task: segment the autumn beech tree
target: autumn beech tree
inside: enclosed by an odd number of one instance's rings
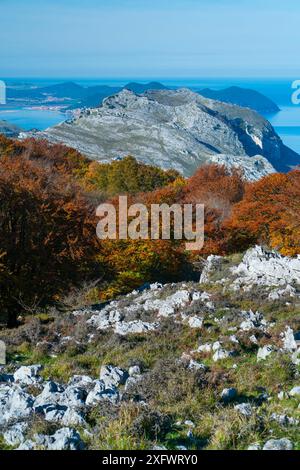
[[[66,177],[54,173],[46,167],[40,166],[33,160],[29,160],[25,157],[0,157],[0,238],[1,268],[0,272],[1,286],[0,308],[2,317],[6,317],[9,325],[14,327],[18,313],[28,306],[29,310],[34,305],[42,307],[56,300],[69,288],[92,276],[96,277],[101,265],[94,262],[99,250],[99,245],[95,231],[94,208],[89,205],[79,188]]]
[[[230,232],[230,236],[228,242],[232,250],[239,251],[247,248],[255,243],[264,243],[275,249],[279,250],[283,255],[289,255],[293,256],[300,253],[300,170],[295,170],[286,174],[276,173],[265,177],[257,182],[247,184],[245,194],[243,200],[234,207],[231,218],[226,226]]]
[[[263,243],[279,250],[282,254],[294,256],[300,253],[300,170],[295,170],[287,174],[272,174],[255,183],[246,183],[239,171],[214,164],[201,166],[191,178],[184,178],[174,171],[166,171],[139,163],[132,156],[106,165],[91,161],[76,151],[67,147],[36,140],[14,141],[0,135],[0,323],[6,321],[13,326],[19,313],[41,309],[59,301],[70,290],[74,292],[95,279],[102,279],[100,291],[97,287],[96,298],[110,299],[118,294],[127,292],[148,282],[167,282],[199,278],[197,271],[203,259],[210,254],[224,255],[245,250],[256,243]],[[200,251],[186,251],[185,241],[172,238],[175,228],[171,226],[171,240],[121,240],[99,240],[96,236],[96,229],[99,219],[96,215],[96,207],[104,201],[114,204],[118,215],[118,195],[128,195],[128,204],[143,203],[151,214],[151,204],[166,205],[204,204],[205,242]],[[159,222],[161,230],[164,218],[160,216]],[[193,231],[196,226],[193,218]]]

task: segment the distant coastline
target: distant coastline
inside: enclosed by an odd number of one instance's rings
[[[193,91],[205,88],[209,88],[219,90],[231,86],[238,86],[255,90],[263,94],[274,101],[281,108],[280,112],[273,114],[263,114],[271,123],[286,145],[287,145],[300,154],[300,106],[296,106],[291,103],[291,84],[294,79],[234,78],[223,78],[206,78],[200,79],[188,78],[184,79],[176,78],[161,78],[155,79],[170,88],[185,87],[192,89]],[[6,120],[26,130],[34,128],[43,130],[67,119],[69,116],[65,114],[66,104],[52,106],[49,102],[49,105],[26,106],[22,107],[17,106],[13,107],[8,106],[4,108],[0,107],[0,120]],[[97,86],[104,85],[116,87],[125,85],[130,81],[136,81],[140,83],[146,83],[150,79],[134,79],[130,78],[116,79],[82,79],[70,78],[66,79],[58,78],[29,79],[21,78],[9,78],[5,80],[9,87],[16,89],[33,89],[37,87],[48,86],[60,83],[66,80],[71,80],[82,86]]]

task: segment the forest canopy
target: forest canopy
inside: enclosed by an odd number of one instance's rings
[[[96,291],[96,300],[107,299],[136,288],[147,282],[157,281],[164,282],[192,278],[198,261],[211,253],[223,255],[242,251],[257,243],[268,245],[286,255],[294,256],[300,253],[300,170],[294,170],[287,174],[273,174],[253,183],[244,182],[242,172],[215,165],[207,165],[199,168],[191,178],[185,179],[173,170],[164,170],[137,162],[132,156],[105,164],[90,160],[69,147],[34,140],[16,141],[0,136],[0,275],[1,291],[0,302],[1,314],[0,321],[13,325],[20,313],[49,306],[58,303],[72,289],[89,281],[102,280]],[[157,204],[205,204],[205,243],[201,252],[186,252],[183,241],[177,240],[98,240],[96,236],[96,206],[106,200],[116,205],[119,194],[127,194],[132,203]]]

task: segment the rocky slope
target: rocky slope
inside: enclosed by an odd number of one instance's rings
[[[211,156],[217,156],[220,160],[222,154],[237,157],[251,157],[259,155],[266,158],[277,170],[287,170],[289,164],[300,162],[300,157],[286,149],[268,121],[251,110],[207,99],[186,89],[176,91],[164,90],[149,91],[142,95],[137,95],[127,90],[106,99],[101,107],[83,111],[79,117],[49,129],[38,135],[54,142],[62,142],[95,159],[105,161],[131,154],[141,161],[167,168],[174,168],[186,175],[191,175],[199,165],[210,161]],[[242,167],[247,170],[248,162]],[[264,169],[269,166],[264,162]]]
[[[144,448],[167,449],[300,449],[299,423],[300,413],[300,259],[285,258],[274,252],[256,246],[245,254],[226,258],[212,256],[206,261],[199,283],[153,284],[106,304],[88,307],[40,320],[34,319],[14,331],[4,332],[10,359],[0,376],[0,447],[26,449],[139,449]]]

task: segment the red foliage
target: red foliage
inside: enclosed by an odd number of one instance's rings
[[[300,253],[300,171],[296,170],[286,174],[282,174],[278,173],[270,175],[256,182],[247,185],[245,195],[242,201],[234,207],[233,213],[231,219],[226,226],[230,232],[230,242],[231,248],[237,251],[245,248],[254,243],[265,243],[278,250],[283,254],[288,255],[295,255]]]
[[[0,301],[2,313],[6,310],[9,315],[11,323],[13,323],[21,303],[29,306],[37,298],[41,306],[56,299],[64,290],[89,276],[98,249],[98,244],[95,232],[94,210],[88,203],[78,187],[68,177],[53,173],[50,169],[39,166],[35,161],[22,156],[13,158],[2,156],[0,160],[0,226],[1,276],[2,280]]]

